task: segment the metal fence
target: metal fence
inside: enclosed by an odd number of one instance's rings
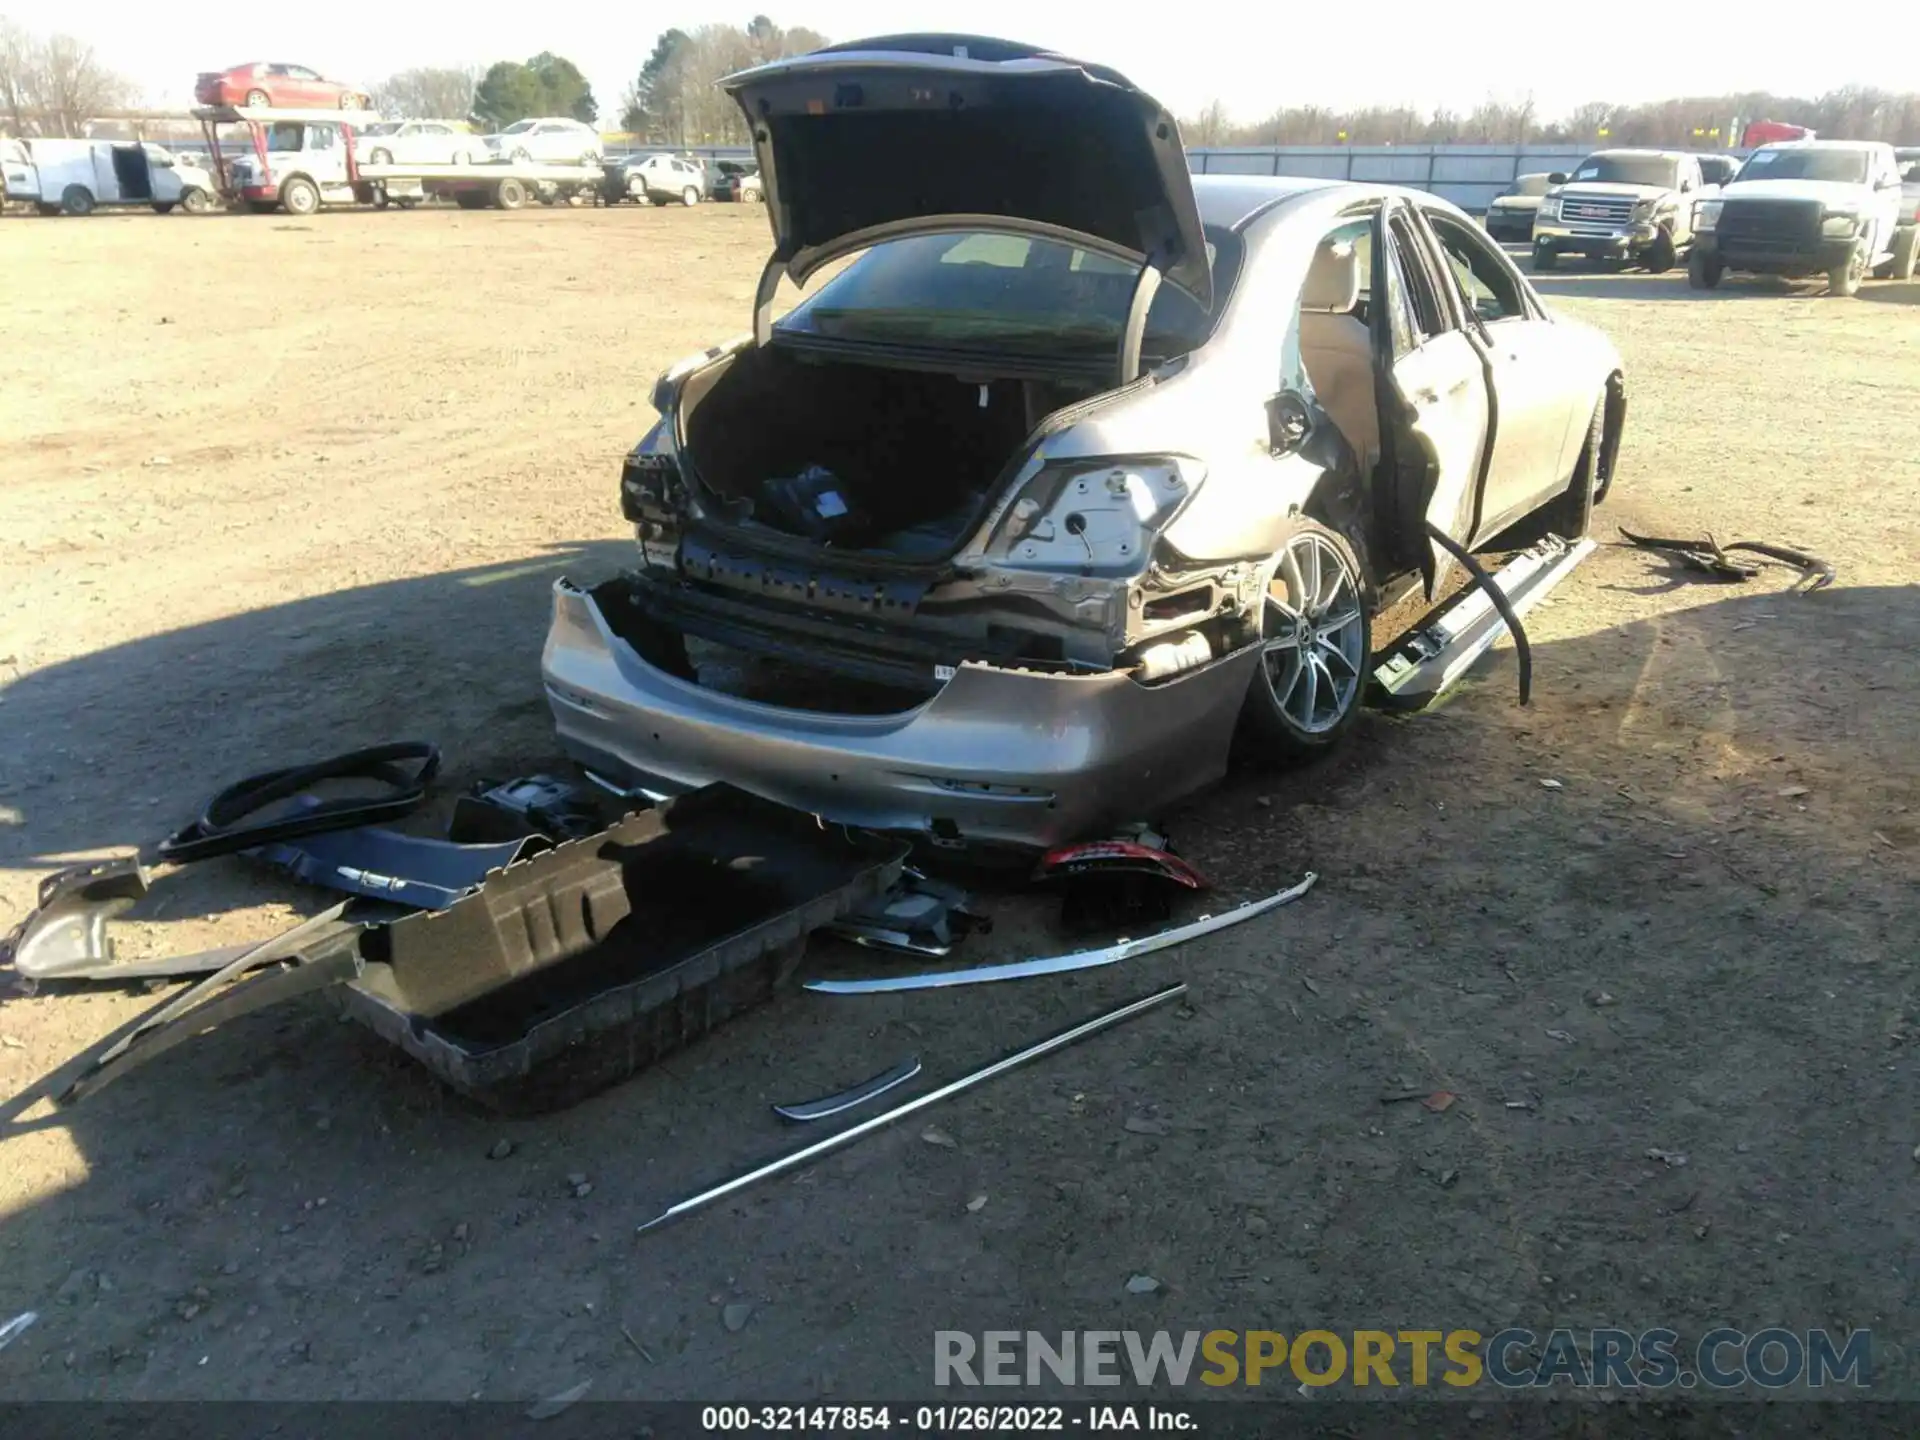
[[[1196,174],[1302,176],[1399,185],[1433,192],[1471,212],[1481,212],[1520,174],[1565,170],[1598,147],[1566,144],[1499,145],[1421,144],[1397,146],[1315,146],[1198,147],[1187,150],[1189,168]],[[674,153],[691,154],[705,160],[752,161],[752,150],[743,146],[696,146]],[[667,148],[611,139],[606,143],[609,158]],[[1737,157],[1745,152],[1725,151]]]
[[[1519,174],[1569,169],[1595,147],[1560,144],[1516,145],[1469,145],[1425,144],[1396,146],[1297,146],[1192,148],[1188,152],[1189,167],[1195,174],[1226,174],[1304,176],[1398,185],[1429,191],[1469,211],[1483,211]]]

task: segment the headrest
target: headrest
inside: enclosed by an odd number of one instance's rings
[[[1334,313],[1351,313],[1360,299],[1360,268],[1352,242],[1327,240],[1316,249],[1308,270],[1300,301],[1301,310]]]

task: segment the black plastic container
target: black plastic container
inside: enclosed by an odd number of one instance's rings
[[[556,847],[491,875],[479,890],[445,910],[411,915],[363,937],[362,953],[372,964],[344,990],[349,1011],[465,1095],[510,1114],[562,1108],[631,1075],[771,996],[797,963],[810,933],[876,896],[896,882],[908,847],[901,842],[832,825],[726,785],[714,785],[625,819],[604,832]]]

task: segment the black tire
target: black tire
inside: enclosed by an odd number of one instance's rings
[[[488,204],[490,197],[483,192],[471,190],[455,191],[453,197],[458,207],[464,210],[475,210],[483,208]]]
[[[1547,272],[1555,270],[1558,264],[1558,253],[1551,247],[1535,244],[1532,254],[1532,266],[1535,272]]]
[[[320,207],[321,199],[317,186],[304,176],[295,176],[283,183],[279,190],[279,202],[288,214],[303,218],[315,214]]]
[[[1586,438],[1565,492],[1548,506],[1543,514],[1544,528],[1567,540],[1576,540],[1586,535],[1591,527],[1592,512],[1600,489],[1600,462],[1605,432],[1606,396],[1604,392],[1595,402]]]
[[[1301,516],[1276,552],[1273,573],[1262,615],[1262,655],[1242,708],[1239,741],[1243,755],[1258,762],[1296,762],[1328,752],[1346,736],[1359,715],[1369,679],[1372,587],[1358,549],[1346,534]],[[1300,614],[1304,607],[1297,585],[1302,577],[1309,586],[1318,578],[1320,595],[1327,600],[1321,616],[1352,617],[1340,625],[1338,645],[1323,644],[1317,626],[1311,627],[1316,637],[1305,651],[1318,665],[1310,665],[1302,655]],[[1290,551],[1309,545],[1324,561],[1336,558],[1342,574],[1337,584],[1320,571],[1307,578],[1304,566],[1285,563]],[[1307,726],[1295,709],[1303,709],[1316,718]],[[1323,684],[1330,688],[1325,698],[1319,693]]]
[[[63,214],[75,217],[84,217],[92,214],[96,206],[96,201],[93,194],[87,187],[76,184],[67,186],[62,194],[60,209]]]
[[[414,209],[420,202],[419,197],[408,196],[395,199],[394,203],[403,211]]]
[[[177,202],[153,202],[151,207],[155,213],[162,215],[170,214],[174,209]]]
[[[1666,273],[1674,267],[1678,257],[1672,235],[1662,227],[1642,260],[1647,273],[1657,274]]]
[[[391,199],[384,185],[376,185],[371,187],[367,202],[371,204],[376,210],[385,210],[391,204]]]
[[[516,178],[508,177],[500,181],[495,189],[494,200],[498,207],[504,210],[513,210],[521,208],[527,203],[528,193],[526,185]]]
[[[369,163],[375,165],[390,165],[394,162],[391,152],[383,148],[372,150],[369,157]]]
[[[1690,288],[1711,290],[1719,286],[1724,276],[1724,265],[1719,256],[1696,249],[1689,254],[1688,279]]]
[[[680,197],[684,206],[691,207],[699,203],[701,197],[698,188],[689,186],[682,190]]]
[[[212,197],[204,190],[197,187],[189,187],[184,191],[180,201],[181,208],[189,215],[202,215],[212,210],[213,205]]]
[[[1911,281],[1920,265],[1920,224],[1900,231],[1896,236],[1891,278],[1901,281]]]
[[[1867,268],[1864,247],[1857,244],[1846,261],[1831,268],[1828,273],[1828,294],[1838,297],[1851,297],[1857,293]]]

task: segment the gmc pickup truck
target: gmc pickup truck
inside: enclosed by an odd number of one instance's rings
[[[1708,190],[1697,157],[1682,152],[1622,149],[1601,151],[1587,157],[1569,175],[1557,172],[1535,218],[1532,238],[1534,269],[1552,270],[1563,253],[1579,253],[1594,261],[1610,259],[1641,264],[1653,274],[1670,270],[1693,240],[1693,217],[1697,203]]]
[[[1889,277],[1903,264],[1912,269],[1913,240],[1906,239],[1904,257],[1900,253],[1901,172],[1892,147],[1881,142],[1812,140],[1769,145],[1754,151],[1731,184],[1698,207],[1698,236],[1689,261],[1689,282],[1694,288],[1713,289],[1729,271],[1801,278],[1825,274],[1831,295],[1853,296],[1869,271]]]

